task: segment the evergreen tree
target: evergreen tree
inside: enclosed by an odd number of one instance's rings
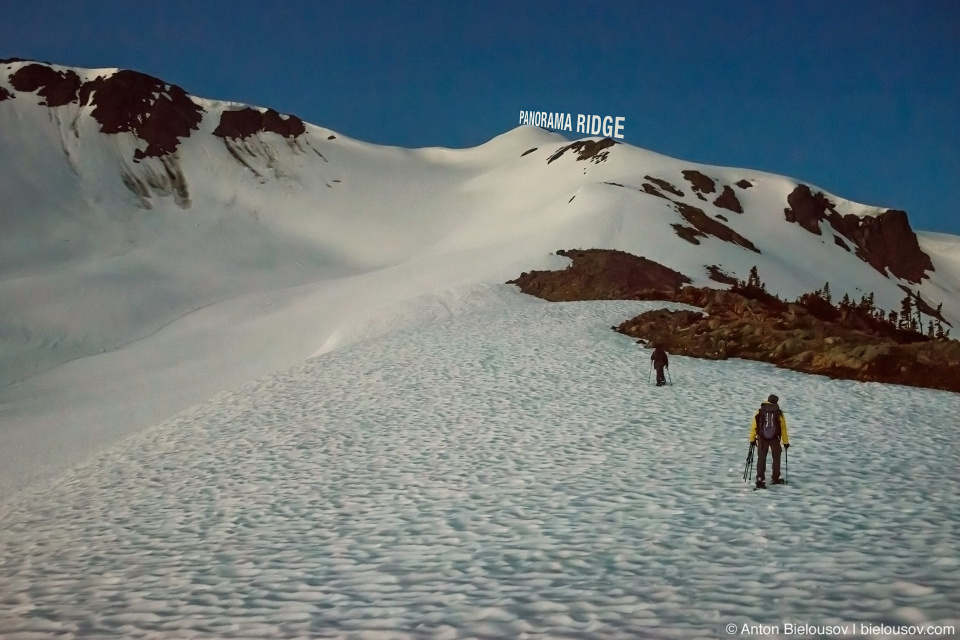
[[[904,330],[912,330],[914,322],[913,313],[913,301],[908,293],[901,301],[901,305],[900,318],[898,328]]]
[[[898,315],[895,310],[891,310],[888,315],[888,321],[890,325],[894,328],[898,328]]]
[[[828,304],[832,304],[832,301],[830,289],[829,282],[826,282],[822,291],[822,296]]]
[[[761,286],[757,268],[754,264],[750,269],[747,282],[747,288],[759,288]]]
[[[934,327],[932,319],[928,321],[927,334],[928,337],[933,338],[935,337],[935,334]]]
[[[839,304],[839,309],[843,311],[850,311],[855,308],[853,303],[848,294],[845,292]]]
[[[936,328],[936,332],[935,337],[940,340],[944,339],[945,335],[943,326],[941,322],[938,317]]]

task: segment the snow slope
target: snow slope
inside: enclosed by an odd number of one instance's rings
[[[672,359],[672,387],[648,385],[648,353],[608,327],[658,302],[545,303],[505,286],[480,286],[408,307],[408,329],[364,339],[225,394],[121,443],[50,485],[28,489],[0,510],[0,632],[1,637],[196,638],[720,638],[727,624],[960,625],[960,553],[957,543],[960,447],[952,429],[960,404],[957,394],[804,375],[753,362]],[[749,418],[770,391],[779,394],[790,428],[789,485],[755,493],[741,481]]]
[[[14,96],[0,103],[0,385],[0,499],[35,481],[49,479],[114,442],[225,391],[365,337],[400,328],[417,316],[417,300],[441,300],[473,285],[502,283],[529,269],[561,268],[567,261],[551,254],[557,249],[598,247],[624,250],[670,266],[701,284],[710,284],[705,267],[713,264],[742,279],[755,264],[769,289],[789,298],[829,283],[835,296],[875,292],[878,306],[897,308],[903,282],[881,273],[834,243],[830,232],[818,237],[784,220],[783,208],[798,181],[752,170],[706,166],[619,144],[581,161],[575,149],[553,158],[569,141],[536,128],[520,127],[474,149],[400,149],[367,144],[311,124],[297,137],[261,131],[238,140],[214,136],[224,116],[245,106],[190,97],[204,111],[197,128],[169,156],[137,158],[147,145],[132,133],[102,133],[93,106],[76,101],[49,108],[39,94],[16,89],[11,78],[31,63],[0,62],[0,87]],[[647,175],[670,182],[685,193],[676,199],[700,208],[752,242],[760,254],[710,235],[694,245],[677,236],[673,225],[686,224],[674,203],[641,191]],[[948,249],[932,253],[938,269],[915,289],[934,305],[943,302],[945,318],[960,323],[960,265]],[[733,187],[745,211],[739,215],[697,198],[681,172],[694,169],[715,179],[719,189],[745,179],[750,188]],[[78,75],[78,83],[113,77],[117,69],[85,70],[50,65],[53,72]],[[842,214],[871,215],[881,211],[828,195]],[[953,241],[920,236],[924,246],[947,246]],[[168,84],[152,98],[173,92]]]

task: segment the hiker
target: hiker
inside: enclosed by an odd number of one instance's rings
[[[756,488],[766,488],[765,480],[766,458],[768,450],[773,452],[773,484],[786,484],[780,475],[781,449],[781,441],[785,450],[790,447],[785,417],[778,405],[778,396],[770,395],[767,401],[762,403],[751,424],[749,438],[751,449],[759,444],[759,452],[757,465]]]
[[[651,360],[656,370],[657,377],[656,386],[662,386],[667,383],[664,374],[664,369],[669,367],[667,354],[662,347],[658,345],[651,356]]]

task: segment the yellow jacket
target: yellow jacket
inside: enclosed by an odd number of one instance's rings
[[[780,410],[780,439],[783,444],[789,444],[789,440],[786,421],[783,412]],[[749,435],[749,442],[754,443],[757,438],[757,432],[758,428],[757,419],[760,412],[759,409],[755,414],[751,424]],[[764,401],[761,406],[762,409],[765,406],[776,406]]]

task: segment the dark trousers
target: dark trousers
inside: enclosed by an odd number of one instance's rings
[[[664,372],[664,365],[657,365],[655,363],[657,385],[662,385],[666,383]]]
[[[759,437],[757,440],[758,455],[757,470],[757,480],[764,480],[765,476],[766,461],[768,450],[772,452],[773,456],[772,472],[774,481],[780,479],[781,445],[779,439],[775,440],[765,440]]]

